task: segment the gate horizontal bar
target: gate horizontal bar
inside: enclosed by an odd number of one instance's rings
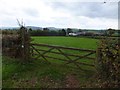
[[[70,47],[61,46],[55,45],[42,44],[31,43],[31,45],[37,46],[50,47],[58,48],[71,50],[83,51],[90,52],[95,52],[93,53],[97,52],[95,50],[85,49],[78,48]]]

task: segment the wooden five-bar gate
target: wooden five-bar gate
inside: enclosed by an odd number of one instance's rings
[[[94,63],[96,51],[94,50],[84,49],[71,47],[59,46],[55,45],[39,44],[31,43],[30,46],[31,53],[30,51],[32,58],[33,56],[35,60],[36,59],[42,58],[48,62],[52,59],[64,61],[66,65],[67,64],[73,64],[78,67],[78,68],[82,70],[82,67],[81,69],[80,65],[84,65],[93,67],[95,66]],[[85,60],[87,60],[85,59],[92,60],[93,64],[89,64],[84,62],[80,62]],[[74,52],[78,51],[77,52],[77,53]]]

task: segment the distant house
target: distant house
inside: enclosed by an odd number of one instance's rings
[[[75,33],[70,33],[67,35],[72,36],[77,36],[77,34]]]
[[[69,33],[69,36],[76,36],[85,35],[87,33],[85,32],[76,32],[74,33]]]

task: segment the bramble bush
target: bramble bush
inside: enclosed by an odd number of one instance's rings
[[[108,35],[103,37],[104,38],[100,40],[99,47],[97,51],[97,62],[96,66],[98,74],[97,75],[99,76],[98,79],[99,82],[103,82],[100,85],[100,87],[119,87],[120,85],[119,86],[120,82],[119,83],[120,79],[120,51],[119,38],[117,37],[118,38],[113,38],[111,37],[114,32],[112,29],[107,31]]]

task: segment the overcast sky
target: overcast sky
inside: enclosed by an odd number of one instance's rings
[[[108,2],[104,3],[105,0],[102,0],[102,2],[83,2],[74,0],[70,2],[66,1],[62,1],[58,0],[54,1],[42,0],[0,0],[0,27],[4,27],[9,26],[7,27],[14,26],[18,26],[17,22],[16,18],[17,19],[22,22],[22,18],[26,26],[32,26],[49,27],[68,28],[81,28],[98,29],[117,28],[118,28],[118,2]]]

